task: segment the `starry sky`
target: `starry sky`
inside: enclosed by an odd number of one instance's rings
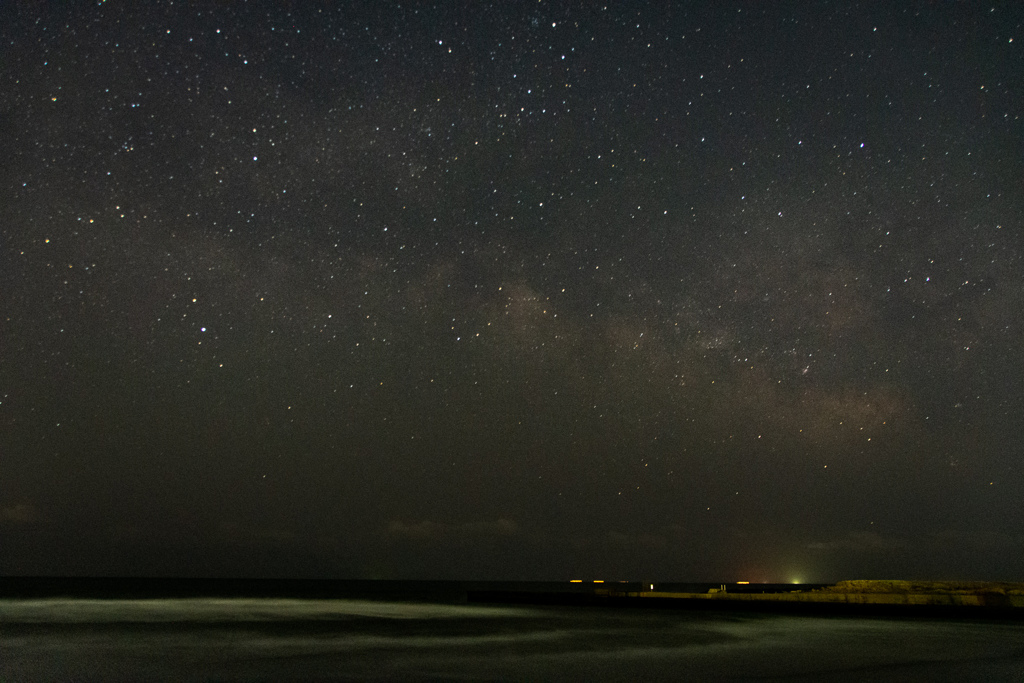
[[[0,573],[379,578],[829,581],[851,578],[1019,579],[1024,560],[1024,251],[1024,9],[1013,3],[307,2],[3,3],[0,22]]]

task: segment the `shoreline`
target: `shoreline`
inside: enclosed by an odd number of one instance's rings
[[[611,582],[415,581],[151,578],[127,577],[0,577],[0,599],[86,599],[277,598],[307,600],[340,599],[458,604],[523,605],[707,611],[744,611],[830,615],[914,616],[1024,619],[1024,583],[994,582],[937,582],[877,580],[843,581],[833,584],[724,584]]]
[[[469,591],[469,602],[540,604],[706,610],[732,610],[829,615],[960,617],[1024,619],[1024,584],[999,582],[842,581],[836,584],[810,590],[797,589],[786,591],[756,592],[756,586],[742,585],[731,593],[727,585],[701,593],[648,590],[617,590],[613,588],[595,588],[589,592],[535,593],[524,591]]]

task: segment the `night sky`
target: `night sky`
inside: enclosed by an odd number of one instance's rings
[[[535,2],[137,3],[5,3],[0,17],[0,573],[375,578],[829,581],[849,578],[1024,579],[1024,9],[1016,3]]]

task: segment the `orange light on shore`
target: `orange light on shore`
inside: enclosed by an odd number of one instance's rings
[[[737,584],[740,585],[749,585],[750,582],[748,581],[738,581]]]
[[[569,581],[571,582],[569,583],[582,583],[582,579],[573,579]]]
[[[604,580],[595,580],[592,582],[597,583],[604,583]]]

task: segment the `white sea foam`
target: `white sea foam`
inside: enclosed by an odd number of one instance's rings
[[[130,622],[206,622],[324,620],[364,617],[387,619],[451,619],[511,617],[528,616],[536,612],[528,608],[516,608],[338,599],[318,600],[304,599],[224,598],[145,599],[141,600],[69,599],[0,599],[0,623],[107,623]]]
[[[803,677],[807,680],[941,680],[974,679],[1020,681],[1024,673],[1024,625],[1015,622],[995,623],[918,620],[839,619],[776,615],[750,615],[549,607],[521,608],[355,600],[201,599],[145,600],[0,600],[0,680],[335,680],[346,676],[356,680],[431,680],[464,678],[495,680],[679,680],[680,673],[697,680]]]

